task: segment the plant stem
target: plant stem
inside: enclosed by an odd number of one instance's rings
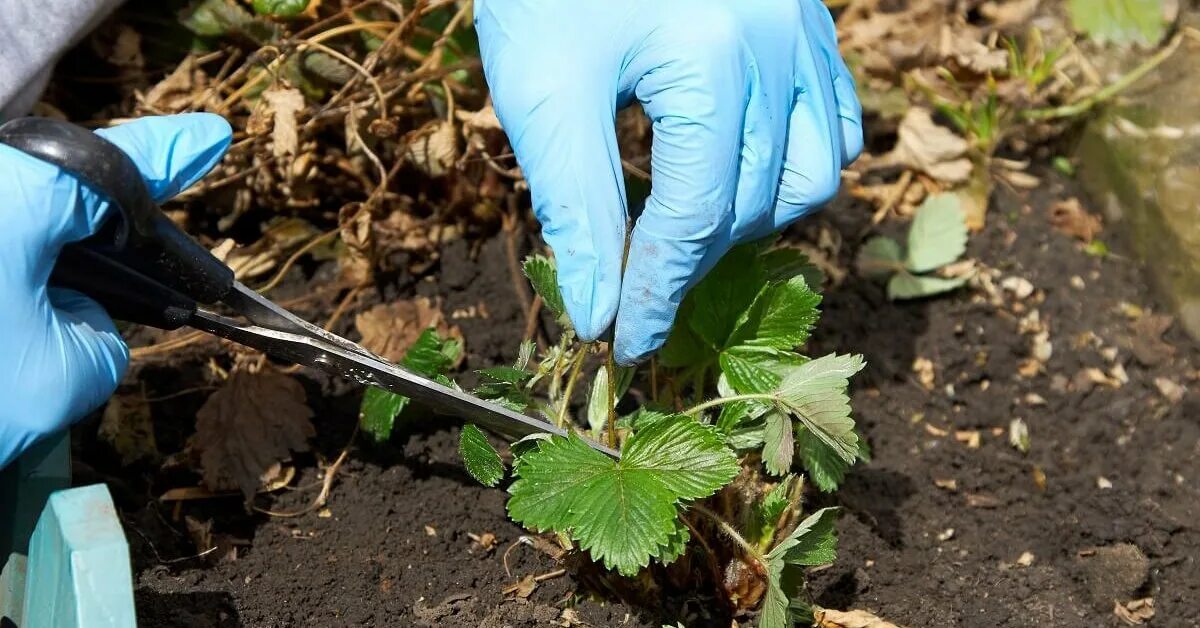
[[[1077,102],[1058,107],[1035,109],[1022,112],[1021,117],[1028,121],[1047,120],[1073,117],[1086,113],[1096,106],[1118,95],[1152,71],[1171,56],[1182,42],[1183,34],[1178,34],[1162,49],[1137,67],[1114,82]]]
[[[751,544],[730,524],[714,512],[698,504],[693,504],[690,509],[704,516],[714,523],[722,533],[729,537],[754,563],[756,570],[763,574],[767,572],[765,556],[755,547]]]
[[[617,381],[614,357],[610,346],[604,367],[606,370],[608,381],[607,420],[608,442],[609,447],[616,449],[617,445],[616,414],[615,406],[617,401],[616,396],[616,387]]]
[[[575,384],[577,380],[587,353],[587,344],[580,347],[576,355],[573,360],[573,364],[567,382],[556,421],[556,426],[562,428],[566,425],[571,397]]]
[[[754,400],[772,402],[776,401],[776,395],[768,393],[751,393],[713,399],[699,404],[683,412],[686,415],[694,415],[713,407],[736,402]]]

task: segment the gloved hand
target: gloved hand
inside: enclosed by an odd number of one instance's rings
[[[77,291],[47,287],[47,280],[62,246],[93,234],[109,214],[109,202],[72,177],[53,166],[5,145],[0,145],[0,284],[0,354],[6,362],[0,374],[0,468],[40,438],[65,428],[110,397],[128,365],[128,349],[103,307]],[[188,114],[146,118],[96,132],[124,150],[137,164],[153,197],[159,202],[169,199],[202,177],[218,162],[231,141],[231,128],[223,118],[210,114]]]
[[[734,244],[770,234],[829,201],[838,189],[841,169],[858,157],[862,147],[861,112],[852,77],[839,55],[831,15],[819,0],[476,0],[475,17],[485,69],[496,110],[531,189],[535,212],[558,263],[560,285],[569,315],[582,339],[596,339],[615,322],[614,357],[625,365],[645,357],[663,345],[683,295]],[[621,271],[627,221],[622,170],[614,126],[615,111],[637,98],[653,122],[652,192],[632,232],[625,275]]]

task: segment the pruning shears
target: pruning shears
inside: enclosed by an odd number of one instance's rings
[[[113,318],[169,330],[187,326],[263,351],[271,356],[410,397],[436,411],[461,418],[508,437],[519,438],[540,433],[566,436],[565,430],[404,370],[353,342],[329,332],[302,319],[239,282],[231,269],[167,218],[150,195],[135,164],[121,149],[99,136],[75,124],[44,118],[19,118],[0,126],[0,142],[61,168],[110,200],[114,210],[95,236],[63,248],[50,279],[52,284],[81,291],[102,304]],[[245,322],[201,308],[201,304],[210,306],[221,304],[244,318]],[[618,452],[589,440],[589,446],[616,459]]]

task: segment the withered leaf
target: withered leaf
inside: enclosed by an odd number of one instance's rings
[[[1091,242],[1102,230],[1103,226],[1100,218],[1086,211],[1077,198],[1072,198],[1058,202],[1049,208],[1049,221],[1057,229],[1063,233],[1085,242]]]
[[[123,465],[128,465],[141,460],[155,460],[159,458],[151,417],[149,404],[145,396],[139,392],[133,394],[113,396],[105,408],[98,430],[99,438],[108,443],[119,456]]]
[[[1004,69],[1008,62],[1008,53],[1005,49],[992,48],[979,41],[977,29],[967,28],[957,25],[944,24],[941,31],[940,48],[941,56],[954,61],[961,67],[977,74],[986,74]]]
[[[445,175],[453,165],[458,155],[457,131],[453,124],[444,120],[434,120],[414,132],[408,139],[406,157],[412,164],[429,176],[438,177]]]
[[[1118,601],[1114,601],[1114,614],[1122,621],[1128,625],[1141,625],[1155,616],[1154,602],[1153,598],[1144,598],[1131,601],[1123,604]]]
[[[273,87],[262,92],[262,98],[269,108],[272,114],[273,127],[272,131],[273,153],[277,157],[285,155],[296,155],[299,150],[299,136],[297,122],[297,114],[303,110],[305,106],[304,96],[300,90],[295,88],[277,88]]]
[[[417,340],[425,329],[433,327],[441,337],[461,338],[461,330],[447,323],[439,304],[425,297],[417,297],[411,300],[403,300],[377,305],[357,315],[355,325],[362,337],[361,345],[392,362],[400,362],[409,347]]]
[[[929,110],[919,107],[912,107],[899,125],[897,144],[893,150],[879,159],[875,165],[882,166],[898,165],[920,171],[946,183],[963,183],[971,176],[972,164],[966,154],[969,145],[966,140],[951,130],[935,123]]]
[[[1139,362],[1146,366],[1153,366],[1159,364],[1173,356],[1176,348],[1162,339],[1163,334],[1172,326],[1174,321],[1173,317],[1166,315],[1144,315],[1129,324],[1133,333],[1130,349]]]
[[[839,611],[828,609],[819,608],[814,611],[815,626],[822,628],[900,628],[895,624],[887,621],[865,610]]]
[[[282,469],[280,461],[288,458],[292,452],[307,451],[309,438],[316,433],[310,421],[313,414],[307,405],[304,389],[295,379],[279,373],[264,371],[253,373],[235,370],[221,388],[211,394],[197,413],[197,431],[190,444],[200,462],[204,484],[212,490],[239,489],[249,500],[263,484],[272,480]]]
[[[189,55],[182,60],[168,76],[150,88],[140,100],[141,108],[153,113],[172,113],[182,111],[192,106],[197,94],[206,90],[207,75],[196,63],[195,55]]]

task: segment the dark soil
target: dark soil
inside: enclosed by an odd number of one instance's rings
[[[1159,310],[1138,265],[1122,257],[1095,258],[1047,225],[1045,208],[1073,191],[1050,181],[1026,200],[1000,192],[988,228],[971,242],[970,254],[1004,274],[1029,279],[1038,291],[1016,307],[1010,294],[999,308],[972,290],[924,302],[889,304],[880,287],[853,276],[828,292],[814,353],[861,351],[871,364],[854,386],[854,411],[874,451],[874,461],[853,471],[837,497],[813,496],[843,506],[839,560],[813,576],[812,591],[818,604],[834,608],[865,608],[906,626],[1117,626],[1113,603],[1153,596],[1156,626],[1200,626],[1200,494],[1200,397],[1191,391],[1172,404],[1153,383],[1161,377],[1196,388],[1197,348],[1174,328],[1165,336],[1176,352],[1150,367],[1134,359],[1124,302]],[[652,609],[603,600],[569,573],[542,581],[526,600],[501,591],[527,575],[551,574],[562,566],[532,546],[517,543],[524,531],[506,520],[503,492],[478,486],[459,467],[454,421],[423,420],[408,425],[392,446],[358,445],[338,476],[327,509],[290,519],[246,514],[238,498],[187,502],[181,514],[213,522],[214,532],[239,539],[236,561],[198,559],[181,517],[150,497],[195,480],[149,469],[145,487],[89,442],[94,425],[80,427],[78,481],[108,481],[122,513],[134,555],[139,617],[146,626],[532,626],[558,622],[567,605],[591,626],[659,626],[682,618],[688,627],[730,624],[708,618],[705,601],[680,599]],[[415,292],[442,295],[446,312],[476,310],[455,320],[466,338],[465,370],[512,360],[525,324],[501,234],[472,251],[464,241],[449,246],[431,278],[395,280],[383,289],[385,299]],[[349,439],[357,408],[357,391],[345,383],[306,379],[319,434],[316,450],[332,460]],[[837,262],[849,267],[869,211],[842,204],[796,230],[796,236],[827,226],[844,238]],[[203,394],[177,397],[154,407],[161,450],[182,444]],[[1039,310],[1055,350],[1044,371],[1026,379],[1016,372],[1032,341],[1018,332],[1018,321],[1030,308]],[[1130,381],[1117,388],[1078,389],[1068,384],[1086,366],[1112,371],[1105,349],[1112,346]],[[140,372],[150,394],[169,394],[199,374],[158,365]],[[312,488],[259,499],[259,506],[281,512],[303,508],[316,493]],[[1028,423],[1032,448],[1024,455],[1008,443],[1008,422],[1017,416]],[[936,378],[932,392],[923,387],[911,367],[918,356],[934,362]],[[301,457],[297,487],[316,483],[315,460]],[[957,430],[981,431],[978,449],[955,438]],[[495,534],[495,548],[484,551],[468,534]],[[1045,405],[1030,405],[1028,394],[1040,395]],[[501,559],[509,546],[508,575]]]

